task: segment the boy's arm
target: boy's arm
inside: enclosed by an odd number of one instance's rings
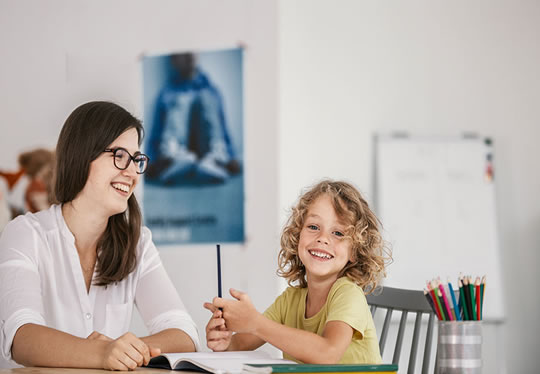
[[[238,300],[214,299],[214,306],[223,308],[223,316],[229,330],[241,333],[236,335],[252,335],[257,338],[273,345],[293,357],[305,363],[322,364],[331,364],[339,362],[351,341],[353,334],[353,328],[343,321],[331,321],[327,323],[322,337],[313,333],[283,325],[273,321],[256,311],[247,294],[232,289],[230,294]]]
[[[305,363],[318,364],[333,364],[338,363],[352,340],[353,330],[349,325],[341,321],[331,321],[326,324],[322,337],[314,333],[283,325],[273,321],[260,314],[259,320],[253,324],[254,328],[253,334],[293,357]]]
[[[232,336],[231,343],[227,349],[229,351],[245,351],[254,350],[258,348],[263,345],[265,341],[253,334],[247,333],[236,333]]]

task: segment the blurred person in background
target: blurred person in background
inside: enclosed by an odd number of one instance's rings
[[[9,172],[0,170],[0,179],[3,180],[0,187],[11,212],[12,217],[29,212],[35,213],[41,210],[49,208],[53,201],[52,192],[52,177],[54,161],[54,152],[47,149],[40,148],[30,151],[21,153],[18,158],[19,169],[15,172]]]
[[[11,213],[8,205],[1,187],[0,190],[0,234],[7,223],[10,221],[11,217]],[[0,183],[2,182],[0,179]]]

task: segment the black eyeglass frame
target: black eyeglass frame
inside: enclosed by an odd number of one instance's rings
[[[146,160],[145,169],[142,171],[136,170],[137,175],[138,174],[142,174],[146,172],[150,159],[146,154],[140,153],[136,153],[135,156],[131,155],[129,151],[122,147],[119,147],[111,149],[109,148],[103,151],[104,153],[108,152],[113,153],[113,162],[115,167],[120,170],[126,170],[129,166],[132,161],[136,164],[138,162],[137,157],[143,156]],[[129,157],[129,160],[127,164],[124,168],[119,167],[116,162],[116,152],[120,150],[126,152]]]

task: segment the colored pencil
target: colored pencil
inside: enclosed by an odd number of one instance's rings
[[[451,309],[449,303],[448,304],[448,299],[446,295],[446,293],[442,284],[439,280],[438,282],[439,290],[442,296],[443,302],[450,321],[454,320],[454,318],[452,315]]]
[[[453,302],[451,297],[449,288],[448,283],[443,283],[444,290],[446,294],[450,308],[451,313],[453,317],[453,320],[457,320],[456,313]]]
[[[484,292],[486,281],[486,276],[484,275],[482,279],[480,287],[481,287],[481,318],[483,318],[483,308],[484,296]]]
[[[217,253],[217,267],[218,287],[218,297],[222,298],[222,292],[221,273],[221,259],[220,248],[220,244],[218,244],[216,245]]]
[[[434,293],[436,297],[436,299],[442,318],[442,320],[447,321],[449,321],[449,317],[446,310],[442,297],[438,288],[435,281],[433,279],[432,284],[432,288]]]
[[[443,319],[437,304],[434,293],[430,286],[429,282],[425,282],[427,283],[428,296],[429,294],[430,298],[432,301],[435,312],[439,320],[443,320]]]
[[[470,275],[468,281],[469,282],[470,300],[472,310],[473,320],[477,320],[476,305],[474,291],[474,287],[473,283],[472,278]]]
[[[463,288],[465,299],[465,308],[467,311],[467,320],[473,320],[473,315],[471,307],[470,291],[468,285],[468,280],[466,276],[464,276],[463,279]]]
[[[465,298],[463,289],[462,278],[460,273],[460,275],[458,278],[458,283],[459,297],[459,302],[462,320],[467,320],[465,313],[466,308],[465,307]]]
[[[455,294],[451,283],[449,279],[447,285],[448,283],[449,292],[451,296],[452,302],[454,306],[454,310],[456,319],[459,321],[461,320],[460,311],[458,306],[456,300]]]
[[[445,322],[446,321],[450,321],[450,317],[448,313],[449,313],[444,304],[444,302],[442,299],[442,294],[439,288],[438,290],[437,288],[436,293],[437,295],[441,305],[441,308],[443,312]]]
[[[434,303],[439,320],[443,321],[445,320],[444,316],[442,312],[441,306],[439,300],[429,282],[427,282],[427,287],[430,292],[431,295]]]
[[[458,277],[458,289],[454,289],[449,277],[446,283],[442,282],[440,277],[434,278],[430,281],[426,281],[426,287],[423,292],[430,306],[440,321],[481,321],[483,318],[483,306],[486,282],[486,275],[474,277],[470,275],[463,276],[461,272]]]
[[[430,295],[428,290],[426,289],[423,290],[424,294],[424,295],[428,302],[430,306],[434,312],[437,316],[438,318],[438,314],[432,300],[431,295]]]
[[[480,279],[478,276],[475,281],[476,297],[476,302],[477,316],[477,320],[481,320],[481,298],[480,283]]]
[[[465,303],[464,305],[465,300],[463,290],[463,285],[461,281],[462,279],[462,274],[460,273],[458,277],[458,283],[457,281],[459,295],[458,298],[459,298],[458,301],[460,307],[461,315],[462,320],[466,320],[465,318],[464,309]]]

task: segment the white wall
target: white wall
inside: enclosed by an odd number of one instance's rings
[[[40,146],[54,147],[60,129],[69,113],[78,105],[89,100],[112,100],[124,106],[142,119],[142,81],[139,55],[148,53],[235,47],[240,43],[245,44],[245,151],[245,202],[246,244],[222,245],[223,285],[225,290],[231,287],[247,291],[260,311],[269,305],[277,294],[276,257],[278,247],[277,182],[277,5],[273,2],[253,2],[249,0],[222,1],[108,1],[52,0],[47,2],[24,0],[0,0],[0,102],[1,124],[0,147],[1,151],[0,168],[16,169],[16,155],[22,150]],[[161,257],[183,300],[199,326],[201,339],[205,342],[204,327],[211,313],[202,308],[203,301],[209,301],[217,294],[215,247],[211,244],[163,249]],[[134,331],[143,334],[145,330],[140,319],[135,317]]]
[[[537,145],[540,138],[540,42],[540,3],[536,1],[470,1],[436,2],[429,1],[375,2],[352,0],[280,0],[279,36],[280,52],[280,132],[279,155],[281,220],[285,210],[295,199],[301,188],[322,177],[344,178],[356,184],[372,198],[372,134],[400,129],[415,134],[459,134],[466,131],[492,136],[495,147],[495,172],[504,282],[508,285],[505,290],[507,322],[503,329],[488,325],[485,330],[485,372],[504,372],[504,357],[509,372],[532,373],[538,371],[536,356],[540,342],[540,324],[536,321],[540,298],[530,295],[539,285],[536,271],[540,262],[540,206],[537,195],[540,190],[540,149]]]
[[[238,42],[246,43],[245,65],[246,245],[224,248],[224,286],[248,290],[260,310],[272,301],[276,294],[275,273],[279,231],[287,210],[303,187],[322,177],[345,178],[358,185],[371,198],[371,136],[376,131],[404,130],[416,133],[451,134],[472,130],[495,140],[496,181],[501,232],[502,259],[508,298],[506,336],[487,331],[491,341],[501,340],[502,348],[493,347],[487,361],[490,366],[506,354],[508,371],[526,373],[537,372],[535,359],[540,333],[535,311],[540,310],[540,299],[516,290],[518,285],[526,285],[533,296],[538,282],[535,272],[539,264],[540,208],[535,195],[540,189],[539,119],[540,3],[533,1],[384,2],[311,0],[263,1],[237,0],[163,1],[0,0],[0,112],[2,116],[0,142],[0,168],[14,168],[19,151],[41,145],[53,147],[64,119],[79,103],[96,99],[115,100],[142,118],[142,102],[139,57],[144,52],[163,52],[236,46]],[[180,293],[202,331],[208,316],[200,305],[215,294],[214,254],[212,246],[190,246],[163,250],[161,255]],[[141,331],[140,321],[136,320],[134,329]]]

